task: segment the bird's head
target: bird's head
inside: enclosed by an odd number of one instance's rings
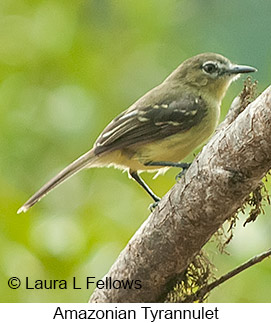
[[[213,53],[204,53],[187,59],[167,78],[179,82],[186,87],[195,88],[195,90],[210,96],[219,101],[221,101],[225,94],[231,82],[238,78],[242,73],[251,73],[257,71],[255,68],[248,66],[235,64],[225,57],[221,55]]]

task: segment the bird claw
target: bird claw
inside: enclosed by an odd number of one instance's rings
[[[158,205],[160,201],[161,200],[157,201],[153,203],[152,202],[149,206],[149,209],[152,213]]]
[[[187,163],[185,167],[181,167],[183,168],[181,172],[180,172],[176,175],[175,180],[178,181],[184,176],[188,169],[191,165],[191,163]],[[184,163],[183,165],[185,165]]]
[[[185,174],[187,170],[188,169],[183,169],[182,171],[178,173],[175,177],[175,180],[178,182]]]

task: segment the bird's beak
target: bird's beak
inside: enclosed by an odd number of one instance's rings
[[[230,74],[237,74],[250,73],[257,72],[257,69],[253,67],[242,65],[232,65],[228,71],[226,71]]]

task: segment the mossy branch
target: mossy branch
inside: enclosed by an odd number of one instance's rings
[[[242,95],[234,101],[228,115],[215,134],[194,161],[185,175],[162,199],[158,206],[134,235],[111,268],[106,276],[114,280],[141,280],[142,289],[96,289],[90,298],[90,302],[153,302],[164,301],[168,293],[176,284],[176,279],[181,277],[190,264],[200,252],[203,246],[227,219],[231,219],[246,201],[249,194],[257,189],[261,180],[271,167],[271,87],[269,87],[255,100],[246,106],[242,100]]]

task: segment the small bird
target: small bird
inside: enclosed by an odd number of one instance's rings
[[[221,102],[230,84],[242,73],[248,73],[257,71],[254,67],[234,64],[228,59],[219,54],[211,53],[203,53],[186,60],[180,65],[159,85],[148,92],[108,124],[94,143],[93,148],[70,164],[42,187],[19,209],[17,213],[25,212],[47,194],[51,190],[82,169],[88,168],[113,166],[120,169],[127,170],[129,175],[158,203],[159,199],[139,176],[139,172],[146,171],[165,171],[171,167],[187,168],[189,164],[179,163],[213,133],[219,121]]]

